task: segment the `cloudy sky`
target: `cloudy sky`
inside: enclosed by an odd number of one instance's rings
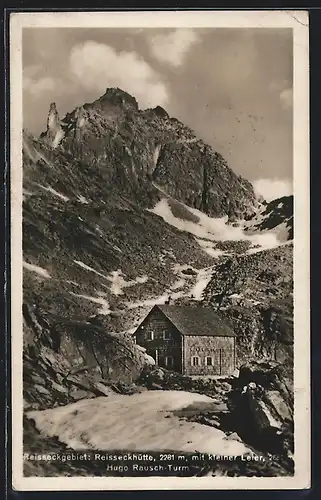
[[[38,134],[46,127],[47,111],[51,102],[55,101],[61,116],[86,102],[93,101],[105,92],[107,87],[119,87],[135,96],[141,108],[161,105],[172,115],[190,126],[197,134],[225,157],[234,171],[249,179],[267,199],[272,199],[292,192],[292,37],[290,29],[253,28],[181,29],[144,29],[24,28],[23,33],[23,73],[24,125],[31,133]]]

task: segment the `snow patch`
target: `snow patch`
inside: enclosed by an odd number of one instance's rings
[[[144,275],[145,276],[137,277],[136,280],[134,280],[136,284],[141,284],[145,283],[148,279],[148,276]]]
[[[126,302],[125,304],[128,309],[133,309],[141,307],[151,307],[155,305],[161,305],[166,303],[170,300],[172,302],[178,299],[185,297],[191,298],[198,301],[202,300],[202,295],[204,290],[211,279],[213,271],[212,267],[201,269],[196,269],[188,265],[175,264],[172,269],[173,269],[174,273],[179,274],[183,277],[176,281],[162,294],[158,296],[149,298],[135,302]],[[186,275],[181,272],[187,269],[192,269],[195,273],[192,275]],[[188,283],[188,289],[185,288],[186,283]]]
[[[259,247],[257,248],[252,248],[246,251],[247,254],[252,254],[260,252],[266,250],[266,248]],[[293,240],[289,240],[283,241],[280,240],[278,246],[279,247],[281,247],[293,244]],[[286,231],[288,231],[288,228],[285,228]],[[280,224],[281,225],[277,227],[279,227],[282,225]],[[281,223],[284,224],[286,223]],[[269,230],[272,231],[274,230]],[[285,234],[285,231],[284,232]]]
[[[185,286],[186,280],[184,279],[180,279],[176,281],[175,281],[173,285],[170,286],[171,290],[176,290],[181,288]]]
[[[212,278],[213,270],[212,268],[207,268],[205,269],[201,269],[198,273],[197,277],[196,278],[196,283],[193,287],[192,286],[191,293],[195,300],[200,301],[203,299],[203,293],[208,284]]]
[[[139,284],[143,284],[148,280],[148,276],[144,275],[140,276],[133,280],[126,281],[123,274],[121,270],[113,271],[107,276],[106,276],[98,271],[82,262],[83,261],[73,260],[76,264],[85,269],[94,273],[111,282],[110,290],[114,295],[118,296],[123,294],[123,288],[130,287]]]
[[[68,405],[42,411],[32,411],[27,413],[27,417],[34,420],[38,429],[42,434],[52,437],[56,437],[70,448],[76,450],[86,449],[144,451],[163,451],[174,450],[184,452],[193,452],[208,453],[220,455],[241,455],[251,452],[243,443],[233,440],[227,440],[223,431],[203,424],[181,420],[172,412],[199,403],[214,403],[213,399],[203,395],[181,391],[162,391],[154,390],[128,396],[111,394],[107,397],[98,397],[90,400],[86,399]]]
[[[23,267],[28,270],[37,274],[45,278],[51,278],[51,276],[46,269],[43,268],[39,266],[28,263],[24,261],[23,262]]]
[[[199,218],[197,223],[177,218],[173,214],[166,198],[162,198],[153,209],[147,210],[163,218],[165,222],[182,231],[192,234],[198,238],[198,244],[200,238],[206,239],[210,241],[237,241],[244,240],[251,241],[253,245],[259,245],[265,249],[275,248],[280,245],[276,234],[272,233],[263,233],[246,234],[241,224],[235,226],[228,224],[228,217],[216,218],[212,218],[196,209],[185,206],[186,209]],[[207,254],[210,249],[209,245],[207,245]],[[202,243],[202,249],[204,244]]]
[[[95,228],[100,237],[104,237],[104,234],[101,228],[97,225],[96,224]]]
[[[34,146],[31,147],[26,139],[24,137],[23,142],[23,152],[27,154],[30,159],[34,162],[37,162],[40,158],[39,152],[38,152]]]
[[[138,284],[142,284],[146,282],[148,279],[147,275],[137,277],[135,280],[126,281],[123,274],[121,270],[116,270],[118,271],[113,271],[107,278],[108,280],[112,282],[110,289],[111,293],[112,293],[117,296],[119,295],[123,295],[123,288],[130,287]]]
[[[222,255],[226,255],[226,253],[218,249],[214,249],[209,247],[205,247],[204,249],[206,253],[208,253],[211,257],[216,258],[220,257]]]
[[[62,129],[59,129],[56,133],[56,134],[52,142],[51,146],[54,150],[59,145],[64,136],[64,133]]]
[[[176,260],[176,258],[172,250],[168,251],[167,250],[163,250],[161,254],[159,256],[159,260],[162,265],[166,265],[166,259],[175,260]]]
[[[98,310],[98,314],[107,315],[111,313],[111,310],[108,301],[101,296],[99,296],[95,297],[81,294],[77,294],[72,292],[68,292],[72,295],[101,305],[102,307]]]
[[[89,204],[89,202],[84,196],[80,195],[77,198],[80,203],[85,204]]]
[[[210,241],[199,239],[196,238],[197,243],[203,248],[206,253],[215,258],[217,258],[221,256],[226,254],[225,252],[219,249],[214,248],[216,244]]]
[[[134,334],[135,330],[136,332],[136,327],[132,327],[134,328],[131,328],[125,331],[127,332],[124,332],[130,335]]]
[[[23,189],[23,195],[27,196],[31,196],[35,193],[33,193],[25,189]]]
[[[52,166],[48,160],[41,152],[37,150],[31,142],[30,143],[29,145],[28,140],[24,139],[23,142],[23,150],[33,162],[37,162],[40,160],[44,161],[48,166]]]
[[[82,268],[95,273],[96,274],[106,279],[107,279],[107,277],[98,271],[82,262],[82,261],[75,260],[72,262],[74,262]]]
[[[161,149],[161,145],[159,143],[155,148],[153,154],[153,162],[155,167],[156,167],[158,160]]]
[[[84,127],[86,123],[86,119],[83,117],[82,117],[78,119],[77,123],[77,127],[80,128]]]

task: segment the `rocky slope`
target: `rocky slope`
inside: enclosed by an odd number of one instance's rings
[[[268,203],[264,201],[261,206],[254,215],[247,217],[244,223],[244,231],[250,231],[256,230],[263,231],[272,231],[279,234],[279,239],[284,241],[293,240],[293,196],[286,196],[272,201]]]
[[[204,299],[205,303],[211,304],[225,316],[232,325],[234,330],[237,334],[238,359],[244,361],[249,358],[263,359],[268,358],[281,362],[292,364],[293,347],[293,249],[291,243],[280,247],[251,254],[227,256],[217,265],[214,275],[204,292]]]

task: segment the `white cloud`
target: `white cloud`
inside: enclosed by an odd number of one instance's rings
[[[51,91],[55,89],[57,85],[54,79],[50,77],[46,77],[34,78],[27,76],[25,76],[23,80],[23,89],[33,95],[37,95]]]
[[[286,109],[291,109],[293,104],[293,92],[292,88],[290,88],[283,90],[280,94],[280,99],[281,103],[285,110]]]
[[[180,66],[184,61],[185,56],[193,45],[199,41],[199,37],[195,30],[189,29],[177,29],[169,34],[163,35],[155,35],[150,40],[150,49],[153,56],[160,61],[164,62],[176,67]]]
[[[259,179],[252,182],[253,185],[256,192],[264,197],[266,201],[268,201],[293,194],[293,189],[292,182],[288,180],[274,179]]]
[[[286,79],[275,79],[271,81],[268,86],[271,91],[274,91],[280,93],[284,90],[288,88],[289,88],[290,82]]]
[[[151,107],[158,105],[165,105],[167,98],[167,91],[165,86],[160,77],[147,62],[134,52],[122,52],[118,53],[110,46],[92,41],[86,41],[84,43],[74,46],[70,55],[70,68],[72,73],[77,79],[79,84],[86,89],[104,93],[107,87],[118,87],[134,96],[142,108]]]
[[[58,78],[52,77],[42,73],[43,67],[36,65],[32,65],[26,67],[23,72],[23,90],[29,94],[33,99],[39,98],[48,93],[53,93],[56,95],[69,91],[68,86],[65,82]]]
[[[41,73],[41,66],[39,65],[33,64],[35,65],[29,65],[23,68],[23,78],[34,78]]]

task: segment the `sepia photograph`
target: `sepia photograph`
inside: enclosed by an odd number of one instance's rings
[[[12,14],[10,29],[12,313],[13,419],[13,476],[16,489],[171,489],[308,488],[310,483],[309,448],[309,256],[308,17],[305,12],[260,12],[38,13]]]

